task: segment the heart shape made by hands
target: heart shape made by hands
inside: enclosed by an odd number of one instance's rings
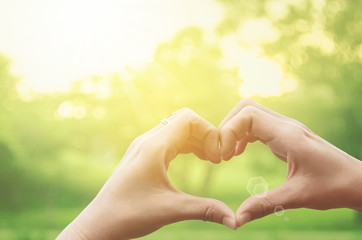
[[[303,193],[304,189],[308,186],[313,184],[314,179],[309,176],[305,177],[310,172],[314,171],[312,162],[302,167],[299,160],[311,151],[300,146],[305,145],[306,138],[317,137],[314,133],[298,121],[289,118],[279,114],[251,100],[245,99],[240,102],[225,118],[218,127],[218,143],[215,145],[215,141],[211,144],[207,140],[203,142],[204,150],[199,147],[192,147],[187,152],[192,152],[202,159],[207,159],[216,164],[222,160],[229,161],[233,156],[237,156],[243,153],[248,143],[260,141],[268,146],[274,155],[288,164],[286,181],[280,186],[268,191],[264,187],[262,191],[254,189],[248,189],[252,193],[258,192],[244,201],[236,212],[237,228],[250,221],[263,217],[269,214],[274,213],[281,216],[283,209],[305,207],[308,199],[312,197]],[[260,178],[256,180],[256,188],[265,186],[265,181]],[[219,151],[219,158],[215,157],[217,151]],[[316,209],[323,208],[323,206],[317,206]],[[305,159],[304,162],[309,163]]]

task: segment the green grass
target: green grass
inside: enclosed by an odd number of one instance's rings
[[[159,230],[140,239],[149,240],[153,239],[161,240],[171,239],[175,240],[196,239],[207,239],[211,240],[215,239],[255,239],[259,240],[290,239],[297,240],[301,239],[326,240],[347,240],[362,239],[362,227],[355,222],[355,213],[349,210],[343,209],[328,211],[315,211],[302,209],[300,210],[289,210],[285,212],[283,216],[272,215],[260,220],[249,223],[236,231],[232,231],[221,225],[207,222],[197,221],[186,221],[166,226]],[[21,239],[54,239],[66,225],[74,219],[81,211],[83,207],[74,207],[76,208],[38,209],[30,209],[18,212],[0,211],[0,239],[10,240]],[[289,221],[285,221],[285,217],[289,217]]]
[[[246,239],[269,240],[291,240],[289,239],[298,240],[312,239],[315,240],[354,240],[361,239],[362,235],[362,232],[358,231],[312,231],[308,230],[304,231],[297,230],[293,231],[287,230],[279,231],[281,230],[266,230],[252,231],[238,230],[234,232],[230,231],[209,229],[209,230],[204,229],[200,229],[195,231],[190,231],[186,229],[181,230],[165,229],[165,230],[157,232],[141,239],[148,240],[171,239],[175,240],[196,239],[207,239],[211,240],[215,239],[234,240]]]

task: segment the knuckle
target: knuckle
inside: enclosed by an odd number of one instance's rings
[[[309,130],[309,129],[306,125],[299,121],[294,119],[295,122],[299,124],[302,128]]]
[[[288,119],[297,126],[301,128],[307,132],[311,134],[312,134],[312,131],[305,125],[297,120],[290,118]]]
[[[243,107],[253,105],[255,102],[250,99],[246,98],[242,99],[239,103],[239,106]]]
[[[272,204],[271,203],[266,196],[261,196],[263,197],[256,197],[251,200],[256,202],[254,209],[252,209],[251,214],[251,218],[253,219],[257,219],[268,215],[273,212],[274,208],[274,205]]]
[[[187,115],[191,115],[196,113],[191,109],[186,107],[184,108],[183,108],[179,111]]]
[[[184,115],[182,116],[185,118],[186,122],[191,122],[189,123],[195,124],[199,123],[200,118],[198,114],[193,111],[192,109],[188,108],[183,108],[182,111]]]
[[[296,124],[302,128],[307,129],[308,129],[304,124],[294,119],[295,124]]]
[[[293,122],[291,123],[285,124],[280,130],[281,135],[283,138],[288,140],[288,148],[289,150],[298,151],[303,151],[307,152],[308,149],[303,149],[307,147],[309,147],[304,143],[306,143],[311,139],[313,138],[314,134],[310,131],[309,130],[304,128],[299,125],[293,123]]]
[[[247,116],[251,116],[255,115],[255,114],[258,110],[255,106],[249,105],[248,105],[244,107],[241,111],[243,115]]]
[[[232,133],[232,125],[233,124],[229,123],[227,124],[220,129],[220,132],[222,135]]]
[[[274,209],[274,205],[269,201],[269,199],[265,196],[258,197],[254,196],[253,197],[249,199],[249,203],[252,207],[250,212],[252,220],[258,219],[262,217],[266,216],[272,213]]]
[[[227,124],[223,127],[222,128],[220,131],[220,136],[236,136],[235,131],[234,133],[234,128],[232,124],[233,123],[229,123]]]
[[[211,221],[215,218],[216,212],[216,208],[214,203],[210,203],[212,204],[209,204],[206,208],[204,212],[204,214],[202,218],[205,221]]]
[[[260,206],[260,210],[261,216],[265,216],[270,214],[274,211],[274,207],[275,207],[269,200],[266,196],[265,196],[260,199],[261,203]]]

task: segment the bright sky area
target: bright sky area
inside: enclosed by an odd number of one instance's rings
[[[151,60],[156,46],[161,42],[169,39],[182,28],[191,25],[197,25],[209,32],[221,19],[223,10],[219,4],[209,0],[180,0],[176,1],[162,0],[71,0],[58,1],[52,0],[0,0],[0,51],[12,59],[13,63],[12,72],[20,76],[37,91],[47,91],[67,88],[70,81],[89,74],[101,74],[118,70],[123,64],[136,64]]]
[[[69,88],[71,81],[90,75],[103,75],[109,73],[116,72],[125,65],[138,65],[152,60],[154,52],[158,44],[170,39],[183,28],[192,25],[201,27],[209,41],[214,41],[213,36],[214,29],[224,16],[224,9],[217,1],[209,0],[95,0],[0,0],[0,52],[12,60],[11,72],[21,78],[23,83],[29,86],[37,92],[65,91]],[[218,42],[224,54],[223,67],[247,65],[239,75],[245,81],[240,87],[240,95],[248,97],[257,94],[266,96],[273,95],[279,95],[282,91],[281,83],[283,76],[282,68],[276,63],[262,56],[262,50],[257,44],[278,39],[278,31],[271,26],[271,21],[267,19],[256,19],[245,22],[236,36],[228,36]],[[290,88],[295,88],[295,82],[286,80]],[[248,49],[240,46],[239,41],[249,44]]]

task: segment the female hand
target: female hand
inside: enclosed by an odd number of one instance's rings
[[[170,162],[178,153],[188,153],[192,152],[202,159],[207,159],[215,163],[220,163],[218,129],[213,126],[189,109],[183,109],[168,117],[169,123],[160,124],[148,132],[140,136],[132,143],[124,157],[108,180],[95,198],[77,218],[61,233],[58,239],[128,239],[146,235],[170,223],[190,219],[197,219],[219,223],[235,230],[236,224],[235,215],[233,211],[223,203],[217,200],[197,197],[186,194],[174,188],[167,177],[167,169]]]
[[[242,100],[228,115],[219,126],[220,131],[221,155],[224,160],[228,160],[233,156],[240,155],[245,149],[247,143],[258,140],[266,144],[277,157],[288,164],[286,180],[281,186],[261,194],[252,196],[242,203],[236,213],[238,227],[248,222],[265,216],[274,212],[276,206],[281,206],[285,209],[292,208],[307,208],[323,210],[334,208],[349,208],[362,211],[362,163],[356,159],[324,140],[298,121],[286,117],[274,112],[267,108],[250,100]]]

